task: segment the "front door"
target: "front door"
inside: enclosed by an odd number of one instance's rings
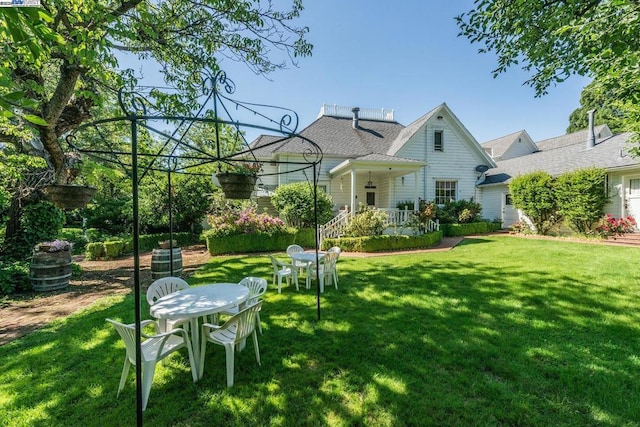
[[[502,198],[502,227],[507,228],[513,224],[519,221],[518,210],[513,207],[511,195],[508,193],[503,193]]]
[[[640,178],[631,178],[626,192],[626,200],[625,204],[626,208],[626,214],[633,217],[638,225],[640,222]]]

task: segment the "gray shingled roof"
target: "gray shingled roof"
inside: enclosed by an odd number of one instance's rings
[[[272,154],[288,141],[288,138],[281,142],[275,142],[284,138],[283,136],[261,135],[253,141],[250,146],[254,154],[257,158],[270,158]]]
[[[527,155],[496,162],[499,167],[488,170],[485,181],[480,185],[485,185],[501,183],[508,183],[511,178],[532,172],[545,171],[555,176],[574,170],[590,167],[597,167],[607,169],[621,168],[638,165],[639,161],[628,153],[629,146],[627,142],[632,134],[624,133],[599,139],[593,148],[587,149],[586,144],[586,132],[581,131],[553,139],[554,141],[550,148]],[[584,138],[580,140],[575,134],[583,134]]]
[[[319,145],[326,156],[358,157],[374,153],[383,154],[387,152],[389,146],[403,128],[401,124],[396,122],[369,120],[359,120],[359,128],[354,130],[351,118],[345,118],[329,116],[322,116],[300,132],[300,135],[313,141]],[[302,153],[308,149],[309,145],[299,138],[295,138],[285,143],[277,144],[259,151],[262,157],[270,157],[272,153]],[[260,137],[250,144],[252,148],[261,146],[260,141],[265,137]]]
[[[588,128],[583,130],[560,136],[551,138],[537,142],[536,144],[540,150],[547,150],[554,149],[577,143],[584,142],[586,141],[588,133]],[[594,132],[596,139],[603,138],[612,135],[607,125],[594,126]]]
[[[482,148],[491,148],[491,156],[494,158],[502,156],[509,147],[511,146],[515,139],[517,137],[525,131],[521,130],[511,134],[498,138],[485,142],[481,144]]]

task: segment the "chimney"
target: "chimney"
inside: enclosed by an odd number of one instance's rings
[[[353,127],[354,129],[358,129],[359,127],[359,113],[360,109],[357,107],[353,107],[355,108],[352,108],[353,118]]]
[[[593,109],[588,111],[588,133],[586,143],[586,148],[589,149],[594,147],[595,145],[594,121],[594,115],[596,111],[597,110]]]

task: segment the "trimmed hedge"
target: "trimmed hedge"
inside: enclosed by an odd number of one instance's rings
[[[59,234],[58,238],[73,243],[73,253],[78,254],[83,252],[88,241],[87,237],[86,237],[82,228],[63,228]]]
[[[210,235],[205,237],[207,248],[211,255],[238,253],[265,252],[274,251],[282,251],[286,249],[288,245],[292,244],[296,241],[297,231],[283,231],[270,234],[266,233],[257,233],[215,237]]]
[[[479,234],[491,232],[501,229],[501,223],[487,222],[473,222],[475,223],[453,224],[440,224],[440,229],[443,233],[443,235],[449,237],[470,235],[473,234]]]
[[[299,229],[295,236],[295,239],[293,243],[297,244],[305,248],[315,248],[316,243],[315,236],[315,228],[305,228],[303,229]]]
[[[113,239],[103,242],[92,242],[87,244],[85,254],[87,258],[93,260],[105,257],[112,258],[132,254],[133,252],[133,237],[128,237],[121,239]],[[139,235],[139,248],[141,252],[147,252],[158,247],[158,242],[161,241],[169,240],[169,233],[161,233],[159,234]],[[173,239],[177,241],[177,246],[182,246],[200,243],[201,241],[198,236],[187,232],[182,232],[178,233],[173,233]]]
[[[439,243],[442,239],[443,235],[442,231],[437,231],[417,236],[397,235],[387,235],[356,237],[345,237],[333,239],[325,239],[322,243],[322,250],[326,250],[334,246],[340,247],[342,251],[351,252],[374,252],[392,250],[423,248],[429,247]]]

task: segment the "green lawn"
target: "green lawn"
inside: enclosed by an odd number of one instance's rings
[[[263,366],[256,365],[251,341],[236,359],[236,384],[230,390],[225,387],[224,349],[209,347],[204,379],[193,385],[185,352],[175,355],[157,370],[144,420],[149,425],[207,426],[220,425],[447,425],[628,426],[640,424],[640,271],[638,249],[499,236],[468,239],[450,252],[340,259],[340,290],[328,288],[322,298],[322,320],[317,322],[314,291],[295,291],[295,287],[284,287],[281,296],[270,283],[261,315],[264,333],[259,339]],[[105,299],[84,311],[0,348],[0,426],[51,425],[113,426],[135,424],[135,385],[133,373],[119,398],[115,399],[124,353],[122,341],[104,319],[108,317],[133,322],[133,297]],[[218,281],[238,281],[247,274],[271,278],[267,256],[216,257],[189,281],[192,285]]]

